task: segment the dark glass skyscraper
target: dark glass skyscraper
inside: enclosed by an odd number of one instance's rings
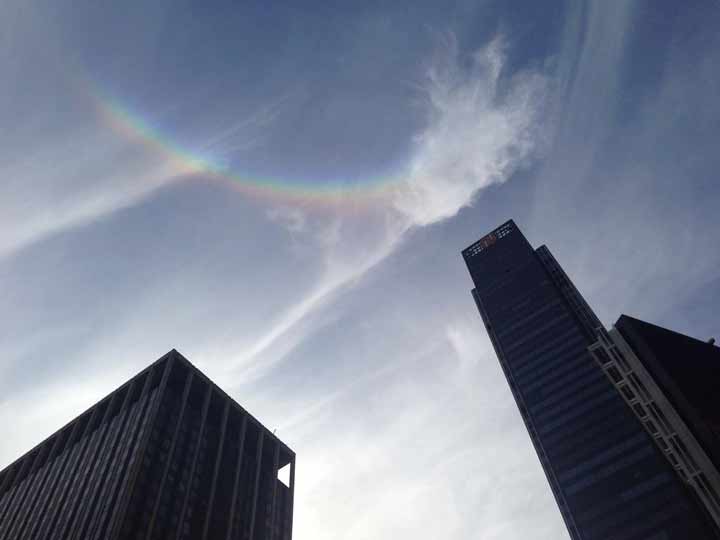
[[[173,350],[0,472],[0,540],[214,539],[291,540],[295,454],[177,352]],[[289,487],[278,479],[278,470],[289,465]]]
[[[508,221],[462,252],[475,286],[472,293],[572,539],[577,540],[676,540],[717,538],[710,521],[692,494],[679,479],[588,351],[588,347],[596,341],[601,324],[547,248],[543,246],[534,251],[512,220]]]

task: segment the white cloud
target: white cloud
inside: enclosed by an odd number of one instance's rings
[[[286,228],[306,257],[300,262],[290,256],[271,264],[288,266],[286,283],[301,292],[259,317],[261,323],[248,332],[240,312],[253,314],[270,299],[244,295],[229,289],[222,292],[238,306],[219,322],[220,302],[207,291],[208,274],[195,281],[183,264],[164,274],[160,291],[131,292],[132,314],[105,331],[113,338],[94,334],[84,353],[73,352],[73,362],[85,357],[95,359],[97,368],[147,361],[147,350],[179,337],[201,349],[189,358],[209,371],[225,389],[252,380],[235,397],[252,411],[262,409],[261,420],[279,430],[299,455],[296,534],[299,538],[364,540],[368,538],[563,538],[561,520],[499,368],[474,310],[468,318],[430,304],[412,303],[395,295],[406,276],[395,275],[379,287],[365,289],[361,294],[380,304],[397,304],[394,317],[371,309],[360,314],[373,320],[372,349],[361,354],[355,326],[318,368],[330,371],[341,362],[357,368],[337,369],[323,379],[313,372],[306,387],[289,396],[275,389],[290,369],[276,370],[284,359],[331,319],[339,297],[411,238],[407,231],[449,218],[472,203],[481,189],[507,180],[535,154],[540,143],[541,110],[548,81],[542,73],[506,74],[505,45],[500,37],[473,54],[464,57],[452,37],[429,65],[421,96],[428,123],[418,134],[393,199],[361,216],[327,213],[319,217],[301,208],[286,207],[267,211],[267,219]],[[60,209],[48,205],[51,219],[41,228],[38,220],[24,220],[29,240],[111,210],[129,197],[111,189],[92,198],[85,194]],[[83,393],[59,412],[29,411],[30,422],[13,432],[12,443],[0,457],[7,460],[35,440],[35,433],[52,433],[60,423],[113,386],[89,379]],[[244,280],[250,272],[262,273],[269,263],[253,251],[238,258],[238,273],[219,281]],[[243,122],[207,142],[217,152],[242,143]],[[309,287],[300,285],[298,264],[320,261],[319,278]],[[1,418],[12,418],[30,402],[14,397],[0,409]],[[50,388],[43,402],[61,402],[77,387]],[[450,283],[445,275],[431,286],[445,286],[442,296],[452,304],[458,281]],[[394,346],[387,344],[408,325],[411,336]],[[279,288],[276,280],[264,275],[256,287]],[[144,193],[143,177],[138,177],[128,193]],[[257,244],[266,243],[268,231],[257,225]],[[387,368],[379,377],[370,357]],[[269,117],[262,114],[251,122],[263,126]],[[128,176],[118,176],[116,186],[128,186]],[[17,227],[9,238],[22,238]],[[28,188],[17,200],[33,195]],[[368,309],[355,303],[348,310]],[[467,310],[474,308],[464,292]],[[257,380],[270,373],[270,383]],[[309,356],[327,353],[310,349]],[[229,332],[237,342],[224,341]],[[49,177],[52,166],[42,170]]]
[[[470,205],[479,191],[493,184],[504,182],[520,167],[526,163],[538,146],[539,112],[547,85],[546,78],[541,73],[525,72],[502,78],[506,59],[503,37],[497,37],[469,56],[471,66],[466,68],[455,37],[450,33],[428,66],[421,90],[423,111],[427,116],[427,125],[416,137],[413,152],[399,174],[400,181],[387,206],[380,207],[357,223],[351,217],[338,215],[308,223],[307,214],[300,209],[274,209],[268,214],[271,219],[282,224],[295,236],[302,232],[312,236],[315,247],[321,251],[326,269],[317,286],[295,305],[289,307],[252,346],[243,348],[236,356],[240,365],[266,365],[262,371],[278,361],[314,329],[308,324],[301,331],[296,328],[347,285],[358,280],[393,252],[413,226],[425,226],[453,216],[463,207]],[[262,358],[267,350],[275,350],[272,361]]]
[[[469,57],[470,67],[465,67],[466,62],[459,52],[456,40],[451,35],[442,51],[429,66],[424,86],[424,104],[428,118],[427,127],[415,137],[415,149],[403,175],[404,179],[394,194],[393,205],[415,225],[426,225],[453,216],[463,207],[471,204],[478,191],[493,184],[506,181],[514,171],[527,162],[536,146],[539,113],[546,87],[546,78],[539,73],[527,72],[514,75],[502,81],[505,58],[503,38],[498,37]]]

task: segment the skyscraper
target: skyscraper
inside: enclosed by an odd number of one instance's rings
[[[717,538],[711,522],[691,492],[679,479],[588,351],[588,347],[596,341],[600,322],[546,247],[534,250],[511,219],[461,252],[475,286],[472,293],[571,537],[575,540],[705,539]]]
[[[683,481],[689,485],[712,518],[716,525],[720,525],[720,396],[720,349],[712,343],[704,342],[622,314],[609,332],[600,334],[597,343],[589,348],[610,381],[619,391],[632,411],[655,441],[662,453]]]
[[[295,454],[184,358],[174,349],[0,472],[0,540],[43,539],[86,540],[95,539],[213,539],[287,540],[291,539]],[[289,487],[278,478],[278,470],[289,466]]]

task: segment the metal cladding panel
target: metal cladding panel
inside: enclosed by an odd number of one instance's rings
[[[0,522],[0,538],[9,540],[37,538],[48,539],[66,539],[77,535],[81,522],[77,519],[93,500],[94,477],[114,465],[117,452],[121,445],[117,444],[117,435],[131,414],[135,414],[138,408],[148,397],[132,391],[135,383],[146,380],[149,375],[144,373],[105,399],[67,426],[59,433],[47,440],[21,459],[21,463],[31,458],[33,452],[46,457],[45,462],[35,467],[30,466],[24,479],[17,478],[17,503]],[[23,485],[29,488],[23,491]]]
[[[291,540],[295,454],[176,351],[170,352],[0,473],[0,540],[51,539],[71,540],[137,538]],[[290,462],[292,467],[290,488],[277,481],[278,469]]]
[[[290,536],[277,537],[276,531],[287,530],[276,524],[271,504],[279,467],[294,459],[294,454],[283,444],[193,367],[189,363],[180,365],[185,371],[177,381],[168,385],[167,394],[160,408],[159,418],[150,435],[143,470],[147,469],[147,482],[140,480],[132,493],[121,537],[158,538],[207,538],[268,540]],[[278,514],[280,518],[287,520],[286,514]]]
[[[657,534],[671,540],[691,537],[696,539],[717,538],[699,515],[696,503],[674,476],[652,442],[586,349],[594,340],[591,330],[597,319],[546,247],[534,251],[513,221],[509,221],[465,250],[463,255],[475,286],[473,295],[571,536],[575,539],[642,538]]]

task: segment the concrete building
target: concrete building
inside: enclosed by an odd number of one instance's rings
[[[210,539],[291,540],[295,454],[174,349],[0,472],[0,540],[181,539]],[[288,487],[278,479],[278,470],[290,466]]]
[[[720,395],[720,349],[712,343],[704,342],[622,314],[609,332],[598,331],[598,341],[589,349],[610,381],[619,391],[629,408],[648,432],[679,477],[690,486],[718,527],[720,527]]]

